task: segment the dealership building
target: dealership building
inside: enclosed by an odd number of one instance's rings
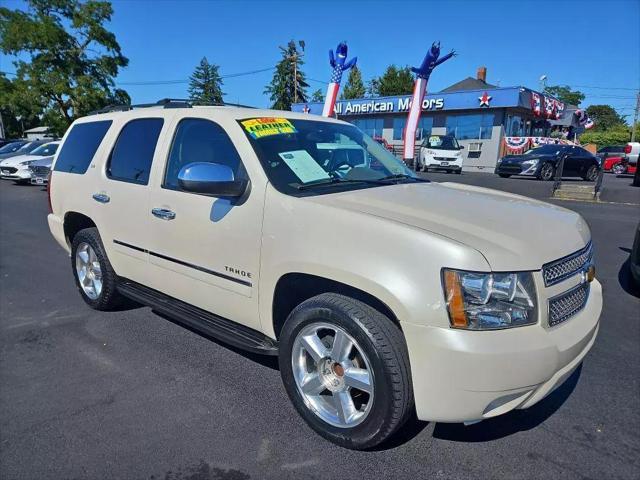
[[[422,107],[422,112],[415,141],[421,144],[424,138],[432,134],[450,134],[455,136],[464,148],[464,170],[474,170],[493,169],[499,157],[504,154],[504,137],[546,137],[551,129],[551,124],[540,111],[548,103],[563,106],[553,98],[522,86],[500,87],[486,83],[486,67],[480,67],[475,78],[469,77],[452,85],[437,93],[426,95]],[[381,137],[391,146],[397,155],[401,155],[403,135],[412,95],[366,98],[336,101],[335,111],[338,118],[353,123],[370,136]],[[323,103],[294,103],[292,111],[321,115]]]

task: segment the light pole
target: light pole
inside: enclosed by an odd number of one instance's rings
[[[293,64],[294,76],[294,103],[297,103],[297,91],[298,87],[297,82],[297,64],[298,58],[304,56],[305,43],[302,39],[298,43],[301,49],[302,53],[298,53],[297,47],[295,47],[295,53],[286,58],[291,59]],[[281,46],[279,47],[283,52],[287,53],[287,48]]]
[[[635,137],[636,125],[638,121],[638,119],[640,108],[640,91],[639,93],[638,91],[633,123],[632,126],[631,142],[635,142]]]

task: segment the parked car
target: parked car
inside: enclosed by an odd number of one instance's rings
[[[50,142],[52,140],[35,140],[31,141],[27,140],[20,140],[20,141],[9,144],[4,147],[0,148],[0,160],[22,155],[27,155],[37,148],[43,144]],[[3,152],[6,147],[8,149]]]
[[[625,146],[623,145],[613,145],[607,146],[601,148],[597,150],[596,155],[603,162],[611,157],[620,157],[624,154],[624,150]]]
[[[546,181],[554,179],[560,158],[564,157],[563,177],[580,177],[588,181],[595,181],[601,167],[598,158],[586,150],[578,146],[553,144],[555,145],[545,145],[532,149],[521,155],[508,155],[498,160],[495,171],[500,177],[507,178],[513,175],[533,176]]]
[[[380,136],[375,136],[374,135],[373,140],[380,144],[386,149],[392,152],[393,148],[387,141],[387,140]]]
[[[46,157],[39,160],[32,161],[29,165],[29,169],[31,174],[30,181],[31,185],[45,185],[48,183],[48,179],[50,172],[51,167],[53,160],[53,156],[49,156],[51,157]]]
[[[425,139],[420,149],[417,166],[417,170],[427,171],[432,170],[438,170],[460,174],[462,170],[463,158],[461,151],[464,147],[460,146],[456,138],[450,135],[431,135]]]
[[[628,174],[633,175],[636,169],[636,165],[630,165],[625,157],[608,157],[603,163],[603,170],[606,172],[610,172],[619,175]]]
[[[300,113],[232,107],[192,108],[181,102],[170,108],[144,108],[95,114],[75,121],[65,135],[50,176],[48,225],[55,240],[70,253],[72,271],[80,296],[92,309],[117,309],[129,297],[192,329],[253,352],[277,356],[285,389],[298,412],[315,431],[336,444],[355,449],[372,448],[399,430],[414,411],[419,419],[446,422],[474,422],[536,404],[565,381],[580,364],[596,339],[603,294],[594,273],[590,230],[582,217],[573,211],[520,196],[455,183],[441,184],[421,179],[383,147],[349,123]],[[338,161],[323,169],[324,155],[343,146],[360,150],[366,161],[348,167]],[[258,396],[253,408],[262,408]]]
[[[12,180],[18,183],[29,183],[31,178],[32,173],[29,167],[34,162],[43,159],[43,157],[48,157],[52,158],[61,142],[56,141],[42,144],[30,152],[29,154],[10,157],[0,161],[0,178],[7,180]]]
[[[623,161],[630,167],[637,168],[639,153],[640,155],[640,142],[630,142],[624,147],[624,152]]]

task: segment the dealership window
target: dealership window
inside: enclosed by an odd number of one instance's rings
[[[419,120],[416,132],[416,140],[421,140],[426,137],[430,135],[433,128],[433,117],[423,117]],[[404,131],[406,124],[406,117],[397,117],[393,119],[393,140],[403,140],[404,136]]]
[[[375,118],[357,119],[353,120],[350,122],[356,126],[366,134],[372,137],[376,136],[381,137],[383,130],[383,118]]]
[[[446,117],[446,129],[447,133],[455,136],[458,140],[473,139],[491,139],[492,135],[492,128],[494,121],[494,114],[489,113],[484,114],[454,115]]]
[[[524,121],[521,116],[513,115],[507,115],[506,128],[505,128],[507,136],[526,136],[525,125]]]

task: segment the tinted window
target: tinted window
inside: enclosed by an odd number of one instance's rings
[[[92,160],[94,155],[112,122],[109,119],[104,121],[100,121],[77,124],[73,127],[62,147],[56,161],[54,170],[58,171],[71,173],[84,174]]]
[[[242,175],[240,171],[242,165],[239,155],[227,134],[218,124],[202,119],[184,119],[179,124],[176,130],[165,174],[164,187],[172,189],[179,189],[178,182],[178,173],[185,165],[195,162],[207,162],[227,165],[234,171],[234,176],[238,177]]]
[[[25,145],[26,142],[11,142],[1,148],[0,149],[0,154],[8,153],[12,153],[16,151]]]
[[[119,135],[111,154],[107,169],[107,176],[115,180],[136,183],[146,185],[149,178],[149,174],[158,138],[164,121],[159,118],[148,118],[130,121],[124,126]]]
[[[446,124],[447,134],[454,135],[458,140],[471,139],[491,139],[492,135],[492,128],[494,121],[494,114],[489,113],[484,114],[454,115],[446,117]]]

